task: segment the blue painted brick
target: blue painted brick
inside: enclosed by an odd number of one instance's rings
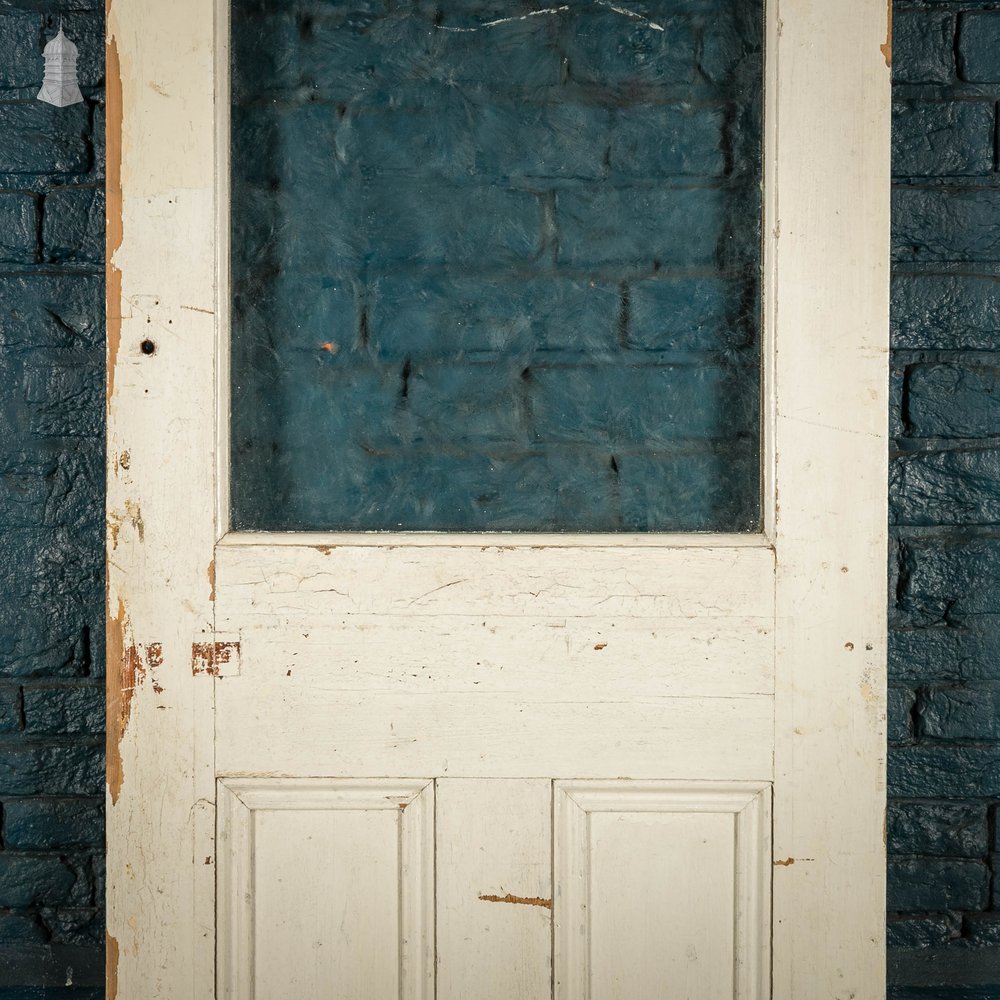
[[[913,736],[912,718],[911,714],[916,698],[915,693],[911,690],[893,687],[888,689],[887,696],[887,728],[889,741],[898,743],[909,741]]]
[[[904,948],[927,948],[944,945],[961,936],[961,923],[956,915],[948,913],[894,917],[887,923],[887,946],[890,950]]]
[[[964,11],[960,18],[957,45],[959,75],[963,80],[971,82],[1000,82],[1000,15],[995,11]]]
[[[896,177],[918,177],[956,175],[974,176],[992,174],[994,162],[995,107],[993,102],[978,101],[898,101],[894,103],[892,115],[892,171]]]
[[[920,733],[925,738],[942,739],[1000,740],[1000,688],[977,686],[973,687],[951,687],[930,689],[923,692],[920,711]]]
[[[706,278],[654,278],[632,283],[629,289],[628,342],[630,347],[642,350],[719,350],[747,347],[754,342],[756,331],[758,300],[753,286],[734,279],[710,277]]]
[[[89,134],[89,111],[85,104],[78,104],[63,109],[35,101],[0,102],[0,173],[79,173],[88,170],[90,155],[87,142]]]
[[[958,190],[897,187],[892,192],[892,256],[896,262],[992,261],[1000,258],[1000,190]]]
[[[724,116],[722,108],[695,108],[652,105],[627,108],[615,112],[609,154],[609,164],[613,172],[626,177],[657,177],[690,175],[704,178],[724,174],[726,166],[724,151]]]
[[[0,733],[15,733],[21,730],[21,696],[20,687],[5,684],[0,687]]]
[[[954,75],[953,35],[955,28],[953,14],[919,10],[895,10],[893,20],[893,79],[895,83],[949,83]]]
[[[734,429],[750,427],[752,407],[744,388],[742,397],[732,371],[718,366],[669,366],[633,367],[621,365],[532,368],[529,384],[535,440],[553,442],[605,443],[609,446],[640,442],[648,445],[691,439],[725,438],[734,434]]]
[[[0,785],[6,795],[25,795],[48,794],[61,795],[94,794],[104,786],[104,765],[103,748],[100,744],[76,741],[67,744],[37,743],[9,744],[0,748]]]
[[[963,525],[1000,523],[1000,450],[987,447],[973,447],[965,449],[915,453],[901,456],[892,462],[890,473],[890,523],[905,525]]]
[[[537,106],[519,102],[495,102],[481,109],[475,119],[475,158],[479,172],[513,178],[568,178],[595,179],[604,176],[609,139],[610,113],[605,109],[565,103]]]
[[[0,348],[99,348],[103,346],[104,283],[101,277],[82,275],[24,274],[20,275],[0,275]]]
[[[97,907],[62,907],[58,909],[42,909],[41,915],[51,933],[53,945],[67,945],[87,949],[90,953],[103,951],[104,939],[103,914]]]
[[[556,202],[559,231],[559,262],[571,266],[585,268],[613,265],[631,270],[651,271],[658,266],[702,266],[714,264],[723,226],[726,194],[718,189],[672,189],[660,187],[611,190],[599,188],[587,191],[559,191]]]
[[[8,798],[3,800],[3,842],[7,848],[39,851],[101,846],[103,839],[103,812],[100,799],[94,798]]]
[[[939,626],[946,624],[970,627],[976,626],[981,616],[992,622],[1000,605],[1000,541],[990,538],[953,541],[912,543],[907,547],[894,614],[900,625]]]
[[[0,854],[0,907],[23,908],[38,906],[76,905],[90,900],[91,890],[85,873],[58,857],[25,855],[3,850]]]
[[[48,941],[49,935],[36,916],[32,916],[0,912],[0,947],[10,947],[21,948],[28,946],[43,944]]]
[[[1000,279],[989,275],[918,274],[895,274],[892,279],[891,314],[892,346],[897,349],[993,350],[1000,341]]]
[[[897,802],[889,802],[887,813],[887,826],[888,848],[891,855],[909,854],[952,857],[983,858],[988,852],[988,826],[986,805],[979,802]]]
[[[29,684],[24,687],[24,703],[25,731],[31,735],[99,734],[104,732],[104,687],[93,684],[60,684]]]
[[[921,745],[894,748],[888,759],[888,783],[890,796],[937,798],[953,798],[1000,797],[1000,746]]]
[[[596,85],[633,87],[669,83],[683,83],[691,80],[695,69],[694,34],[690,23],[681,17],[653,18],[658,30],[641,20],[628,17],[616,12],[598,12],[587,15],[579,15],[573,18],[565,45],[570,78],[577,82]]]
[[[103,359],[85,363],[65,363],[61,359],[43,364],[26,365],[22,379],[24,399],[28,406],[26,416],[31,433],[40,436],[73,437],[77,436],[98,437],[102,433],[104,425],[102,402],[104,395]]]
[[[0,192],[0,263],[33,263],[36,259],[38,250],[37,243],[37,198],[32,195],[20,193]]]
[[[980,364],[933,364],[915,366],[910,370],[905,418],[911,435],[917,437],[971,438],[1000,435],[1000,367]]]
[[[81,186],[55,189],[45,197],[42,235],[45,259],[50,262],[68,261],[98,264],[103,261],[105,200],[103,187]]]
[[[38,13],[5,6],[0,12],[0,88],[20,88],[40,85],[43,68],[42,50],[43,44],[42,18]]]
[[[988,902],[989,871],[983,862],[968,860],[942,860],[921,858],[889,861],[887,895],[889,910],[897,912],[913,912],[955,909],[983,910]]]

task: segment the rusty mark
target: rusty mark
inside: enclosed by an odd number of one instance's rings
[[[339,347],[336,343],[327,341],[321,344],[321,349],[324,351],[334,355],[339,352]]]
[[[116,39],[109,35],[106,54],[106,238],[107,378],[107,406],[109,411],[114,392],[116,367],[121,337],[122,313],[122,275],[113,258],[123,242],[123,207],[121,173],[122,151],[122,120],[123,104],[121,71]],[[107,6],[110,15],[110,0]]]
[[[789,857],[783,860],[776,860],[772,862],[774,866],[788,867],[795,864],[795,858]]]
[[[240,644],[237,640],[226,642],[192,642],[192,671],[193,675],[204,674],[212,676],[219,676],[221,667],[230,663],[234,657],[238,660],[240,652]]]
[[[105,975],[107,1000],[116,1000],[118,988],[118,978],[119,946],[116,938],[106,931],[106,971]]]
[[[482,894],[478,896],[479,900],[484,901],[501,903],[518,904],[541,907],[551,909],[553,900],[539,897],[523,897],[508,893],[503,896],[488,894]]]
[[[121,453],[119,460],[119,465],[121,469],[126,470],[130,468],[130,452],[126,450]]]
[[[608,643],[601,642],[603,643],[598,643],[593,646],[594,650],[599,651],[605,649]]]
[[[214,557],[213,558],[208,565],[207,574],[210,587],[210,593],[209,598],[210,602],[214,602],[216,598],[216,565]]]
[[[886,67],[891,69],[892,61],[892,0],[887,0],[887,32],[885,44],[880,45],[880,50],[885,60]]]

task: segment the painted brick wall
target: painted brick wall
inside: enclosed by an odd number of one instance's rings
[[[0,1000],[38,1000],[59,997],[87,1000],[102,996],[103,906],[103,362],[103,18],[101,0],[0,0]],[[41,50],[57,26],[57,11],[80,50],[79,75],[87,102],[63,110],[34,100],[41,81]]]
[[[997,811],[1000,797],[1000,360],[1000,182],[997,171],[997,101],[1000,96],[1000,12],[992,3],[897,0],[894,9],[892,404],[890,655],[890,802],[888,815],[890,984],[892,1000],[983,1000],[1000,996],[1000,884],[993,872],[1000,845]]]

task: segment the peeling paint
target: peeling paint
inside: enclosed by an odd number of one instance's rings
[[[105,983],[107,1000],[116,1000],[118,989],[119,946],[116,938],[106,931]]]
[[[131,500],[125,500],[125,513],[118,511],[109,511],[107,518],[108,530],[110,538],[112,551],[117,548],[119,535],[122,525],[126,523],[130,523],[137,533],[140,543],[144,541],[144,522],[139,504]]]
[[[539,897],[527,897],[517,896],[509,893],[503,896],[488,894],[481,894],[478,898],[482,901],[517,904],[541,907],[551,909],[553,900]]]
[[[607,647],[607,643],[603,642],[594,645],[594,650],[599,651],[603,650]]]
[[[221,667],[230,663],[239,661],[240,651],[240,642],[192,642],[191,662],[193,675],[206,674],[212,676],[219,676]]]
[[[207,573],[210,589],[209,601],[213,603],[216,599],[216,565],[214,557],[213,557],[208,566]]]
[[[887,0],[887,32],[885,44],[880,45],[880,50],[885,60],[886,67],[891,69],[892,63],[892,0]]]
[[[792,857],[789,857],[783,860],[777,860],[773,861],[773,866],[788,867],[794,865],[796,859]]]

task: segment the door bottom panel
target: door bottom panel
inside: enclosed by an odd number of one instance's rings
[[[770,784],[755,782],[429,778],[421,779],[260,778],[221,778],[218,799],[218,996],[229,1000],[573,1000],[766,1000],[770,976]]]

